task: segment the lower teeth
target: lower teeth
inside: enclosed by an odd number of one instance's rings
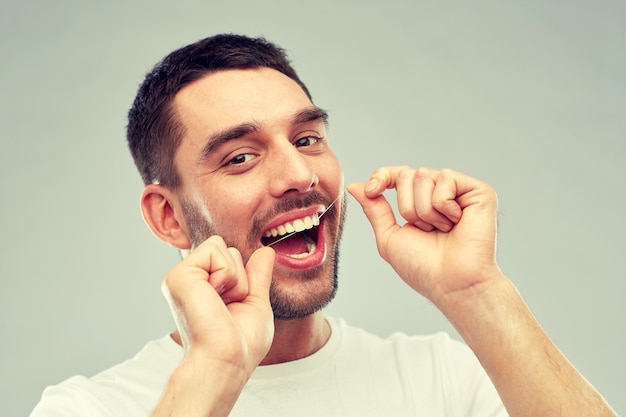
[[[311,255],[315,251],[316,247],[316,243],[309,236],[305,235],[303,237],[305,241],[306,245],[307,251],[306,253],[294,254],[289,255],[290,257],[295,258],[303,258]]]

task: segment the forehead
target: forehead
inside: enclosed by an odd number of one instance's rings
[[[200,129],[207,135],[229,126],[252,121],[263,123],[289,117],[300,109],[312,106],[311,102],[302,89],[296,82],[276,70],[262,67],[253,69],[237,70],[229,70],[213,73],[191,83],[180,90],[174,99],[174,105],[178,117],[188,134]]]

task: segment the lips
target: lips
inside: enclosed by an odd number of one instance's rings
[[[278,220],[277,224],[270,226],[264,233],[261,239],[261,243],[266,246],[270,246],[275,250],[278,262],[291,268],[302,269],[312,267],[322,262],[325,257],[325,248],[320,226],[319,210],[315,209],[310,209],[307,211],[316,210],[311,213],[301,213],[300,217],[294,218],[292,213],[289,220]]]

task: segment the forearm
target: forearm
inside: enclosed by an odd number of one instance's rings
[[[597,416],[617,416],[597,391],[583,378],[558,349],[545,333],[511,282],[500,274],[493,279],[442,300],[439,306],[477,356],[496,387],[511,417],[570,416],[574,415]]]
[[[228,415],[238,398],[240,393],[248,379],[248,375],[237,365],[219,363],[188,355],[178,368],[174,371],[169,380],[161,400],[153,412],[151,417],[219,417]]]

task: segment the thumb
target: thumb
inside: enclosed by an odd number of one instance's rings
[[[348,192],[359,202],[374,231],[378,244],[382,241],[389,231],[397,227],[396,219],[392,207],[382,194],[377,195],[374,197],[368,197],[365,192],[365,184],[361,183],[352,183],[347,188]]]
[[[266,247],[255,250],[250,257],[245,267],[249,283],[249,295],[265,299],[269,299],[269,291],[272,279],[275,256],[275,252],[272,248]]]

